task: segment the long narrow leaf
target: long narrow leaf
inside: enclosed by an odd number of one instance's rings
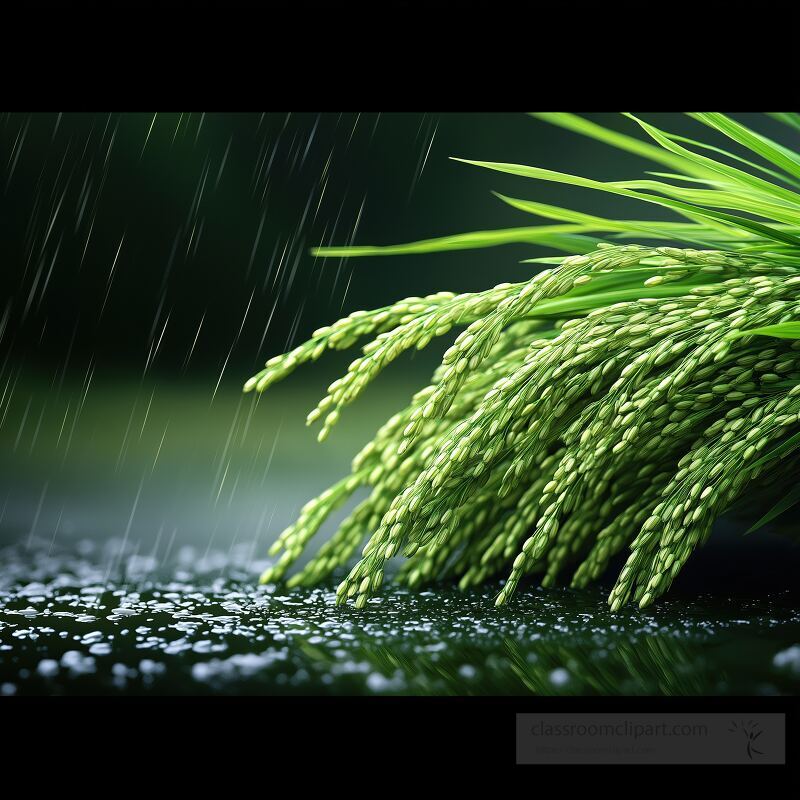
[[[721,113],[698,112],[690,114],[692,117],[715,129],[769,161],[795,178],[800,178],[800,156],[787,148],[781,146]]]
[[[724,176],[736,185],[747,188],[761,194],[783,200],[796,207],[800,201],[796,193],[739,169],[691,151],[674,142],[670,135],[650,124],[632,115],[627,115],[641,126],[643,130],[662,146],[670,151],[696,163],[713,173]]]
[[[397,245],[375,246],[319,247],[311,249],[311,255],[322,257],[348,257],[417,254],[483,248],[516,243],[537,244],[570,253],[585,253],[594,249],[600,239],[579,235],[586,227],[570,225],[538,226],[474,232],[442,237]]]
[[[513,198],[494,192],[495,196],[507,204],[519,210],[548,219],[575,223],[596,231],[641,234],[654,238],[674,240],[678,239],[707,247],[713,246],[710,238],[703,238],[695,234],[694,229],[703,232],[702,226],[676,223],[650,221],[612,220],[568,209],[528,200]]]
[[[786,339],[800,339],[800,322],[786,322],[778,324],[746,330],[739,332],[737,336],[754,335],[760,335]]]
[[[745,229],[768,239],[800,247],[800,238],[782,231],[745,218],[704,208],[680,201],[649,195],[629,189],[618,183],[607,183],[577,176],[536,167],[496,162],[488,162],[450,157],[454,160],[509,174],[567,184],[608,192],[669,208],[683,214],[721,222],[728,225],[733,229]]]
[[[532,318],[557,319],[622,302],[627,302],[651,298],[658,299],[684,296],[691,285],[708,285],[708,280],[670,283],[652,287],[641,285],[625,289],[616,289],[604,292],[567,294],[563,297],[541,302],[535,306],[531,313]]]
[[[800,502],[800,484],[795,486],[764,515],[746,531],[745,536],[763,527],[774,519]]]
[[[612,185],[630,189],[642,189],[653,192],[704,208],[719,208],[742,212],[760,217],[771,222],[778,222],[794,226],[800,225],[800,206],[791,206],[786,204],[773,202],[759,195],[721,189],[715,190],[681,187],[659,181],[645,180],[622,181],[616,182]]]
[[[709,177],[708,172],[687,160],[642,140],[610,129],[588,120],[575,114],[559,112],[530,112],[532,117],[608,144],[618,149],[630,152],[656,163],[661,164],[696,177]]]
[[[777,171],[756,163],[724,149],[701,141],[675,134],[670,134],[670,139],[721,155],[780,181],[787,183],[800,189],[800,182],[799,182],[782,172]],[[688,176],[684,176],[683,180],[689,180]],[[692,180],[703,180],[699,178],[692,178]]]

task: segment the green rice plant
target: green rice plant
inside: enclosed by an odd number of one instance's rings
[[[669,133],[627,114],[640,137],[620,133],[574,115],[558,113],[533,116],[650,160],[657,168],[642,179],[604,182],[532,166],[481,161],[464,163],[530,180],[549,181],[619,195],[672,212],[674,221],[607,219],[530,200],[497,195],[502,202],[547,224],[471,233],[388,247],[316,248],[315,255],[345,257],[424,253],[516,243],[538,244],[569,255],[531,259],[531,278],[480,292],[413,297],[373,311],[360,311],[315,332],[309,341],[272,360],[244,386],[259,392],[330,349],[347,349],[366,339],[360,354],[307,418],[320,424],[320,442],[373,378],[406,350],[423,348],[455,328],[462,329],[430,380],[354,459],[351,474],[305,506],[298,520],[278,537],[269,554],[281,557],[262,576],[263,583],[282,579],[331,512],[363,486],[371,490],[306,567],[288,579],[289,586],[316,584],[361,555],[338,588],[337,600],[362,607],[381,585],[387,563],[399,555],[405,559],[395,578],[413,587],[447,578],[466,588],[505,574],[497,605],[508,602],[522,579],[535,574],[550,586],[569,568],[572,586],[581,587],[600,576],[617,554],[628,553],[608,601],[614,611],[629,600],[646,607],[667,590],[695,548],[708,538],[715,518],[743,497],[754,505],[765,487],[781,485],[785,492],[756,528],[799,500],[794,459],[800,436],[800,155],[721,113],[689,114],[727,146],[723,147]],[[800,114],[773,114],[796,135]]]

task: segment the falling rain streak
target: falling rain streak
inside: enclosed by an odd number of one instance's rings
[[[242,380],[256,366],[344,311],[359,271],[353,266],[309,257],[308,248],[321,242],[355,242],[367,212],[367,187],[379,176],[386,146],[379,134],[390,129],[380,114],[302,114],[267,112],[250,116],[160,111],[140,114],[6,114],[0,135],[3,175],[4,243],[9,276],[0,322],[0,432],[7,456],[2,465],[8,488],[3,513],[3,534],[13,539],[17,525],[32,541],[41,536],[51,547],[70,532],[122,538],[125,546],[164,532],[210,546],[221,529],[232,542],[242,531],[257,530],[267,544],[296,508],[282,505],[273,489],[286,408],[239,397]],[[437,130],[429,116],[405,118],[407,143],[421,150],[408,161],[419,181]],[[193,499],[205,480],[210,508]],[[244,516],[235,498],[248,498]],[[203,394],[212,401],[211,407],[197,405]]]

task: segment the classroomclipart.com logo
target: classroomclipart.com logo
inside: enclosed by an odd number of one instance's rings
[[[650,714],[517,714],[517,764],[554,763],[575,763],[725,764],[744,763],[785,764],[785,714],[777,713],[748,715],[680,713]]]

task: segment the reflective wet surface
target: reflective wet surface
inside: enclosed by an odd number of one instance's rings
[[[494,609],[499,582],[465,595],[446,584],[413,594],[391,588],[361,611],[333,606],[333,584],[310,592],[257,586],[269,545],[305,502],[344,474],[353,455],[387,416],[402,406],[409,387],[398,384],[376,389],[358,413],[345,414],[336,435],[320,447],[303,424],[306,411],[316,403],[319,388],[287,384],[259,400],[242,396],[238,385],[220,389],[212,403],[207,387],[119,384],[97,377],[88,393],[78,385],[53,396],[44,384],[29,381],[13,395],[0,436],[0,695],[107,694],[796,694],[800,688],[800,544],[765,530],[745,537],[746,523],[726,523],[691,559],[666,598],[644,612],[629,608],[612,616],[604,600],[619,566],[612,566],[604,584],[581,593],[522,586],[510,607]],[[339,510],[319,534],[324,541],[348,509]],[[302,565],[321,543],[315,539],[297,565]]]
[[[602,694],[795,694],[800,686],[800,603],[787,591],[741,600],[718,594],[672,597],[645,611],[630,609],[611,615],[600,587],[587,591],[524,589],[509,608],[495,609],[492,602],[500,584],[465,595],[447,586],[416,593],[390,589],[362,610],[334,607],[332,587],[286,592],[279,587],[255,585],[262,566],[248,542],[220,551],[181,546],[167,561],[132,551],[119,541],[50,541],[35,539],[29,543],[7,545],[0,553],[0,695],[125,693],[142,694]]]

